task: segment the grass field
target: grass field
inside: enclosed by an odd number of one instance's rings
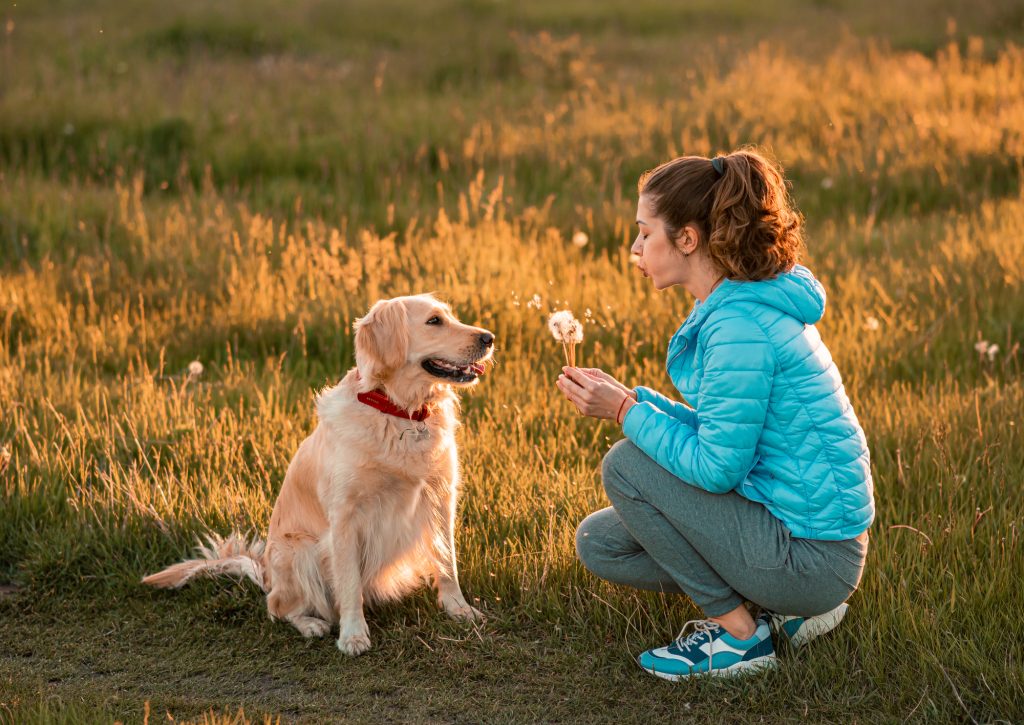
[[[879,7],[842,0],[634,2],[440,0],[165,3],[51,1],[5,5],[0,14],[0,721],[23,722],[198,721],[420,721],[1018,722],[1024,719],[1024,383],[1024,12],[1017,1],[894,0]],[[628,262],[638,174],[675,154],[723,152],[746,142],[768,147],[784,164],[807,222],[809,263],[830,294],[821,326],[871,445],[878,511],[864,582],[840,631],[799,652],[783,650],[780,670],[742,682],[667,684],[640,673],[632,657],[670,637],[698,611],[689,602],[605,585],[583,570],[573,551],[573,528],[588,512],[607,505],[599,480],[600,457],[620,431],[575,414],[553,388],[562,352],[543,327],[547,312],[567,305],[588,320],[582,358],[627,382],[672,391],[663,367],[666,342],[692,304],[681,290],[655,294]],[[497,333],[499,365],[465,399],[461,444],[465,478],[458,543],[463,588],[489,616],[479,628],[449,623],[424,592],[368,616],[375,648],[356,660],[270,620],[254,586],[207,580],[174,594],[141,588],[139,577],[183,556],[202,529],[264,532],[288,459],[313,425],[312,395],[353,365],[350,323],[380,296],[436,290],[463,318]]]

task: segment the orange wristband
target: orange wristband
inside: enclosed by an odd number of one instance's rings
[[[627,393],[624,397],[616,414],[616,420],[617,424],[622,425],[623,421],[620,417],[625,406],[627,401],[633,397]]]

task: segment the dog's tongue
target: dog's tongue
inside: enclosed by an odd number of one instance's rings
[[[480,363],[474,363],[470,365],[471,370],[477,375],[482,375],[485,371],[485,366]]]

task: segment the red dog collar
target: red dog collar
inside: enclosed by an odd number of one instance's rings
[[[428,407],[425,405],[417,411],[410,413],[396,405],[384,392],[377,390],[359,393],[358,392],[357,397],[359,401],[386,414],[405,419],[419,422],[425,420],[430,414]]]

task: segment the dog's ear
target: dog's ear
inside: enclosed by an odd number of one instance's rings
[[[408,319],[404,302],[400,300],[380,300],[375,303],[367,314],[355,322],[355,338],[356,360],[360,375],[374,383],[386,379],[406,362],[409,345]]]

